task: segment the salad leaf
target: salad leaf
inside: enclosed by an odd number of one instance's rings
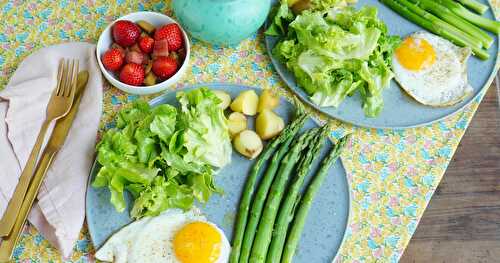
[[[342,8],[348,5],[348,4],[352,4],[356,3],[356,0],[310,0],[311,4],[311,5],[310,9],[315,10],[328,10],[332,8]]]
[[[294,19],[294,16],[290,8],[288,8],[288,4],[286,0],[279,5],[272,8],[271,15],[273,18],[273,22],[270,26],[266,31],[265,34],[275,36],[284,35],[286,31],[284,24],[286,24],[290,22]]]
[[[220,99],[212,92],[207,88],[201,88],[188,93],[182,92],[177,93],[177,97],[181,105],[181,123],[184,127],[183,139],[187,152],[184,156],[184,161],[200,164],[208,164],[217,167],[223,167],[231,161],[232,148],[228,131],[227,120],[224,115],[222,110],[214,105],[221,103]]]
[[[151,215],[156,215],[171,207],[190,209],[195,199],[205,203],[213,193],[222,193],[214,184],[214,167],[220,168],[229,163],[232,150],[230,142],[226,119],[218,105],[221,101],[207,87],[177,94],[181,105],[180,109],[166,104],[151,108],[145,101],[135,101],[131,107],[123,109],[117,114],[116,127],[105,132],[97,147],[97,160],[101,167],[92,184],[93,187],[107,187],[111,193],[110,201],[119,213],[126,209],[124,194],[125,189],[130,192],[135,201],[130,214],[135,218]]]
[[[364,7],[359,10],[349,7],[341,9],[321,8],[306,10],[297,16],[288,24],[282,27],[288,29],[287,34],[281,38],[273,49],[273,55],[286,65],[289,70],[294,74],[298,85],[308,93],[315,104],[324,107],[332,106],[337,108],[345,98],[359,91],[362,99],[362,105],[365,115],[369,117],[375,117],[380,113],[383,107],[383,90],[388,87],[394,75],[390,67],[394,49],[400,44],[400,37],[388,35],[387,27],[377,16],[377,9],[373,7]],[[328,2],[324,7],[330,7]],[[281,8],[285,8],[282,4]]]
[[[180,208],[187,211],[192,205],[194,201],[192,190],[186,185],[182,185],[173,180],[166,181],[164,177],[158,176],[151,185],[147,186],[146,189],[141,192],[139,197],[135,201],[131,211],[131,216],[134,218],[138,218],[144,216],[155,216],[159,214],[163,211],[169,208]]]

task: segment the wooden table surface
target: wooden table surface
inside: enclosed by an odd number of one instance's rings
[[[434,263],[449,262],[453,263],[500,262],[500,110],[496,87],[492,85],[486,95],[463,138],[437,190],[423,216],[413,237],[403,255],[400,262],[418,262]]]

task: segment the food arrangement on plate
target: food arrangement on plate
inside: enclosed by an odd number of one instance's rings
[[[259,96],[254,89],[243,89],[233,99],[227,91],[202,87],[175,93],[176,103],[162,103],[153,107],[141,101],[117,113],[116,127],[106,131],[97,148],[97,161],[100,165],[89,189],[107,187],[110,193],[107,202],[111,203],[118,212],[123,212],[127,206],[124,191],[128,191],[132,196],[130,217],[138,219],[112,235],[96,253],[96,257],[101,260],[115,259],[115,262],[132,262],[140,256],[156,262],[227,262],[231,250],[231,262],[237,262],[241,251],[241,262],[265,257],[269,251],[273,258],[281,257],[282,252],[289,261],[293,257],[310,208],[321,184],[331,172],[331,168],[348,139],[343,137],[334,147],[325,146],[331,126],[308,128],[300,134],[309,118],[300,107],[294,110],[290,103],[287,113],[296,112],[293,120],[287,124],[279,112],[283,111],[279,97],[267,88]],[[239,206],[232,250],[227,244],[228,234],[206,219],[196,206],[208,203],[213,192],[224,196],[226,191],[239,190],[218,187],[215,177],[229,176],[225,169],[238,154],[231,155],[231,137],[236,151],[246,158],[239,161],[251,166],[240,203],[236,195],[233,204]],[[158,246],[139,246],[127,243],[130,238],[152,243],[167,243],[158,251],[150,251]],[[276,239],[272,234],[274,221],[282,229]],[[308,175],[309,182],[302,200],[299,194]],[[162,225],[172,230],[159,235],[153,235]],[[295,219],[291,222],[294,206],[301,200]],[[243,119],[237,118],[229,120],[226,116],[242,115]],[[259,185],[256,180],[261,173],[263,178]],[[238,173],[239,181],[244,180],[245,175]],[[292,233],[287,241],[287,228]],[[320,156],[323,164],[314,161]],[[250,165],[248,159],[257,159]],[[250,214],[248,225],[244,222]]]
[[[301,1],[283,1],[274,8],[268,21],[266,33],[266,43],[274,65],[287,84],[309,104],[330,116],[354,123],[374,127],[386,126],[392,120],[393,124],[388,126],[406,125],[402,115],[393,114],[395,109],[414,112],[421,111],[429,121],[436,121],[441,114],[450,114],[462,107],[478,93],[476,75],[472,75],[474,88],[468,76],[469,55],[474,54],[479,60],[473,62],[489,67],[491,62],[479,62],[490,59],[490,52],[497,47],[497,35],[490,35],[486,31],[499,34],[500,23],[481,16],[489,7],[476,1],[456,2],[451,0],[434,2],[413,0],[381,1],[402,16],[430,31],[414,31],[406,35],[389,34],[396,30],[385,23],[394,21],[379,19],[376,3],[364,1],[360,8],[355,8],[342,1]],[[399,86],[410,96],[406,100],[395,86]],[[490,71],[480,71],[479,75],[489,76]],[[363,114],[357,109],[353,107],[361,107]],[[410,99],[425,105],[420,106]],[[427,106],[442,107],[428,109]],[[384,105],[390,105],[387,110]]]

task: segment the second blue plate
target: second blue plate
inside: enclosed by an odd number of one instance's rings
[[[277,42],[278,38],[266,36],[265,40],[268,52],[271,57],[272,62],[277,72],[294,93],[298,95],[304,102],[325,114],[333,118],[362,127],[377,128],[411,128],[426,125],[443,119],[462,109],[479,96],[484,89],[488,88],[496,72],[495,67],[499,51],[498,36],[490,34],[494,39],[494,44],[487,50],[490,56],[489,60],[482,61],[472,55],[468,62],[468,80],[473,89],[472,94],[460,103],[447,107],[433,107],[420,104],[405,93],[393,79],[390,87],[386,88],[383,92],[384,107],[380,115],[374,118],[365,117],[361,105],[361,99],[358,93],[351,97],[347,97],[338,108],[330,107],[319,107],[312,102],[306,92],[298,86],[292,73],[282,64],[272,56],[271,51]],[[390,34],[404,37],[414,32],[423,30],[422,28],[408,21],[376,0],[358,0],[357,8],[364,6],[373,6],[377,8],[379,17],[387,26]],[[495,19],[490,5],[486,0],[478,0],[491,8],[483,16],[489,19]]]

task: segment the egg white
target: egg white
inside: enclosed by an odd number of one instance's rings
[[[205,222],[213,226],[221,234],[221,246],[220,255],[216,263],[224,263],[228,262],[230,250],[230,245],[223,231],[214,224],[207,221],[206,217],[202,215],[198,209],[195,208],[186,212],[179,209],[170,209],[155,217],[146,217],[136,221],[124,227],[110,237],[104,245],[96,252],[95,257],[99,260],[118,263],[138,262],[149,263],[181,263],[176,257],[172,244],[173,239],[177,231],[181,229],[186,224],[197,221]]]
[[[472,89],[468,83],[467,74],[467,61],[471,54],[470,48],[462,48],[455,45],[449,41],[440,37],[427,32],[416,32],[409,36],[415,39],[425,39],[433,48],[436,55],[435,63],[419,71],[415,71],[409,70],[400,64],[396,55],[394,54],[392,62],[392,67],[395,74],[395,79],[404,90],[417,101],[423,104],[437,107],[448,106],[455,104],[461,101],[471,93]]]

